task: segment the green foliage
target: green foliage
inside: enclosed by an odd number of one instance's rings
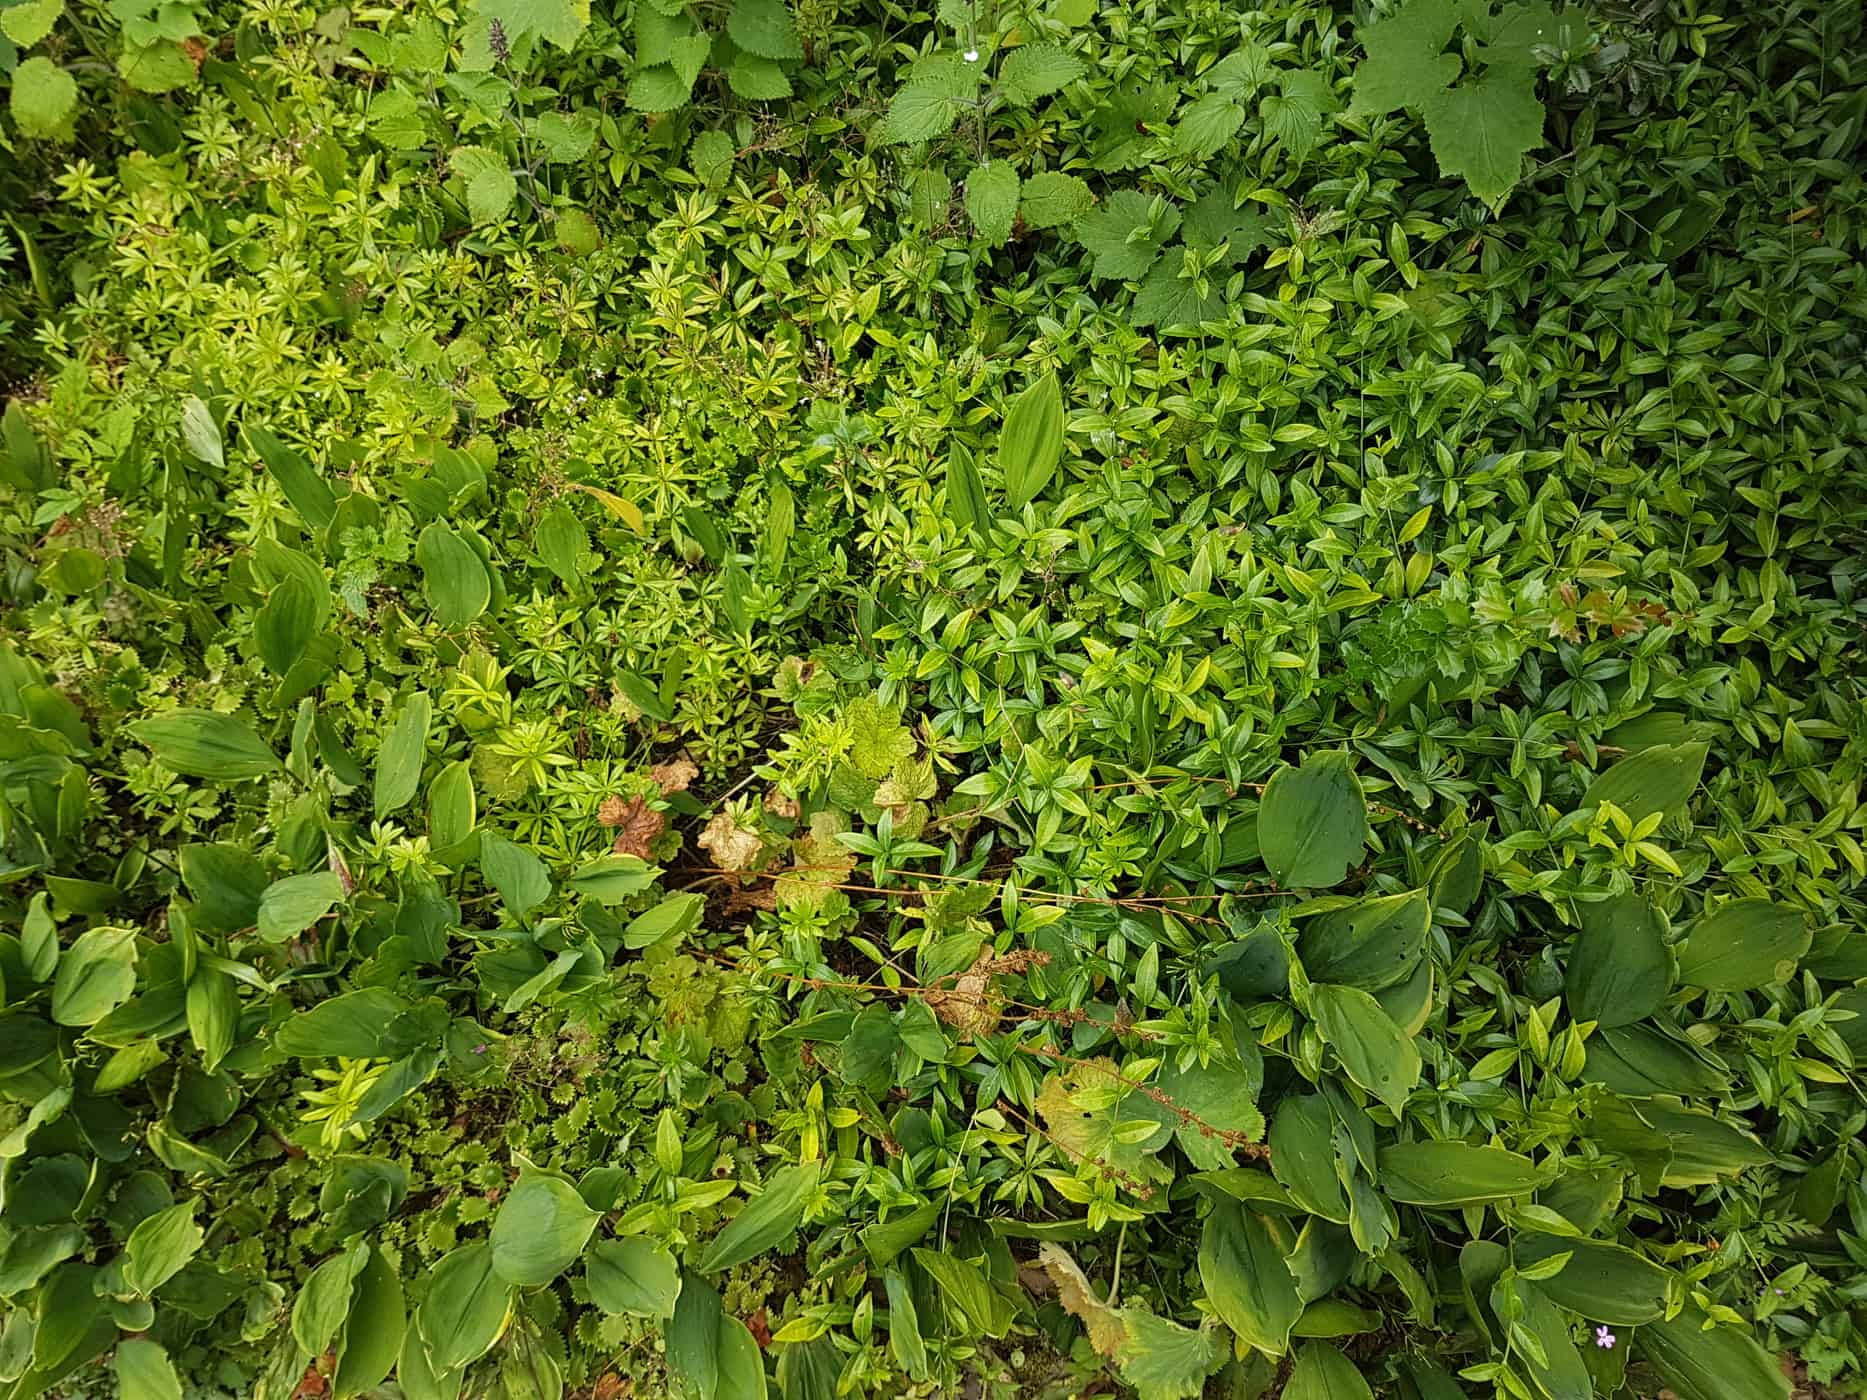
[[[1356,17],[1324,7],[677,4],[516,0],[344,10],[0,4],[0,376],[0,1396],[1030,1396],[1677,1396],[1784,1395],[1780,1352],[1825,1384],[1860,1376],[1867,1000],[1862,890],[1863,333],[1861,15],[1833,5],[1743,16],[1401,0]]]
[[[1523,156],[1543,144],[1545,113],[1535,91],[1538,73],[1563,40],[1563,30],[1580,24],[1573,11],[1559,17],[1544,0],[1507,0],[1499,11],[1487,0],[1407,0],[1397,12],[1357,32],[1367,54],[1355,75],[1353,109],[1375,117],[1405,107],[1423,115],[1441,174],[1463,178],[1475,196],[1496,207],[1520,181]],[[1456,38],[1461,52],[1446,52]]]

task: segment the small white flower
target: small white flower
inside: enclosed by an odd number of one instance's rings
[[[963,55],[963,60],[968,63],[974,63],[978,61],[980,52],[976,49],[967,49]]]

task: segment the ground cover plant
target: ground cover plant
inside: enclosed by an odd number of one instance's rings
[[[0,14],[0,1190],[0,1394],[147,1397],[1211,1397],[1759,1400],[1804,1384],[1852,1394],[1867,1355],[1867,1046],[1862,667],[1867,531],[1862,12],[1847,3],[1326,3],[467,0],[321,9],[284,0],[11,0]]]

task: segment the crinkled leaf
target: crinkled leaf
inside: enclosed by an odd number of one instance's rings
[[[727,31],[734,44],[747,53],[769,60],[795,60],[803,58],[803,48],[788,7],[783,0],[733,0],[727,19]]]
[[[1032,229],[1047,229],[1067,225],[1093,206],[1094,197],[1087,183],[1078,177],[1058,172],[1046,171],[1034,175],[1023,183],[1018,211],[1025,224]]]
[[[999,90],[1006,101],[1015,106],[1028,106],[1043,97],[1059,91],[1087,71],[1087,65],[1075,55],[1052,42],[1017,47],[1003,60],[998,74]]]
[[[965,181],[965,207],[980,238],[987,246],[999,246],[1009,239],[1015,222],[1020,192],[1020,180],[1010,161],[1000,160],[971,170]]]

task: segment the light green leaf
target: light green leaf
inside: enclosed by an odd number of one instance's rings
[[[906,1279],[898,1270],[888,1269],[883,1276],[888,1305],[890,1351],[911,1380],[925,1380],[927,1376],[926,1350],[912,1293]]]
[[[969,65],[950,55],[934,55],[916,62],[907,81],[896,91],[886,116],[876,129],[876,138],[884,144],[906,144],[930,140],[949,131],[961,112],[976,97],[981,76],[979,65]]]
[[[971,454],[963,445],[955,443],[949,452],[946,471],[947,503],[949,516],[970,531],[980,531],[988,526],[992,518],[983,483]]]
[[[312,592],[303,581],[295,577],[287,577],[276,586],[254,619],[254,636],[261,658],[276,675],[284,676],[301,657],[318,627],[317,602]]]
[[[1033,229],[1049,229],[1068,224],[1093,207],[1094,197],[1087,183],[1078,177],[1053,171],[1045,171],[1031,176],[1022,186],[1018,213],[1026,225]]]
[[[50,910],[46,893],[42,891],[33,895],[21,927],[21,957],[27,976],[31,981],[42,984],[51,980],[58,964],[60,953],[56,921]]]
[[[1075,221],[1074,230],[1078,239],[1093,258],[1091,276],[1103,280],[1135,280],[1143,276],[1181,224],[1181,214],[1169,203],[1156,201],[1138,191],[1123,190],[1110,195],[1103,205]]]
[[[194,1218],[197,1202],[189,1200],[158,1211],[142,1219],[131,1232],[125,1245],[122,1272],[125,1285],[139,1295],[149,1296],[182,1269],[198,1252],[205,1238],[203,1231]]]
[[[1420,1078],[1422,1063],[1409,1035],[1390,1018],[1373,996],[1359,988],[1315,983],[1311,990],[1313,1015],[1324,1041],[1335,1050],[1350,1078],[1399,1114]]]
[[[155,1341],[140,1338],[119,1342],[115,1350],[113,1364],[119,1400],[182,1400],[183,1392],[178,1378],[165,1348]]]
[[[437,852],[449,852],[460,846],[472,835],[477,825],[477,797],[470,764],[467,760],[458,760],[443,768],[430,785],[428,801],[430,847]]]
[[[236,983],[231,975],[215,967],[200,967],[186,987],[186,1014],[192,1040],[202,1057],[204,1069],[211,1073],[233,1048],[238,1028],[240,1005]]]
[[[234,717],[213,711],[182,708],[130,724],[129,733],[151,749],[156,759],[171,770],[185,776],[231,781],[261,777],[283,769],[273,750],[247,725]]]
[[[336,1341],[350,1311],[355,1280],[363,1268],[371,1251],[368,1244],[358,1241],[325,1261],[312,1271],[299,1293],[291,1313],[291,1331],[301,1350],[308,1356],[321,1357]]]
[[[1621,760],[1593,780],[1579,804],[1580,810],[1595,807],[1604,801],[1613,803],[1636,824],[1661,811],[1675,817],[1683,812],[1700,779],[1710,746],[1704,740],[1673,745],[1654,745]],[[1540,104],[1535,104],[1540,122],[1542,110]]]
[[[590,0],[474,0],[473,9],[486,20],[500,22],[510,41],[535,35],[563,49],[571,49],[590,23]]]
[[[1365,115],[1380,115],[1402,107],[1418,108],[1458,77],[1462,61],[1455,55],[1443,53],[1467,7],[1455,0],[1409,0],[1393,14],[1358,29],[1357,36],[1367,54],[1354,73],[1352,110]]]
[[[1356,1366],[1336,1348],[1323,1342],[1311,1341],[1302,1346],[1283,1392],[1283,1400],[1373,1400],[1373,1391]]]
[[[364,1263],[353,1284],[348,1314],[339,1340],[333,1390],[340,1397],[370,1393],[389,1375],[401,1350],[406,1322],[405,1297],[400,1277],[380,1249],[369,1249]]]
[[[1515,1257],[1518,1268],[1527,1268],[1562,1253],[1570,1256],[1561,1271],[1537,1284],[1551,1301],[1592,1321],[1616,1325],[1637,1325],[1654,1321],[1665,1313],[1669,1271],[1630,1249],[1606,1241],[1522,1232],[1515,1236]]]
[[[1683,1400],[1788,1400],[1792,1387],[1779,1364],[1749,1334],[1727,1325],[1712,1325],[1707,1315],[1689,1303],[1675,1318],[1648,1323],[1635,1334],[1635,1344],[1663,1381]]]
[[[701,1273],[718,1273],[759,1256],[796,1230],[819,1184],[820,1166],[816,1162],[785,1168],[773,1174],[762,1191],[728,1223],[695,1265]]]
[[[324,917],[344,898],[343,884],[335,872],[319,871],[283,878],[270,885],[261,899],[257,917],[257,928],[260,937],[269,943],[283,943],[298,935]]]
[[[480,869],[487,880],[498,891],[508,910],[516,917],[522,919],[551,895],[551,881],[544,865],[528,850],[492,833],[483,833],[480,840]]]
[[[1064,413],[1059,381],[1052,371],[1031,383],[1009,404],[999,442],[999,464],[1004,476],[1009,503],[1015,510],[1038,496],[1048,484],[1061,458],[1064,442]]]
[[[0,10],[0,30],[19,47],[26,48],[37,43],[51,32],[64,10],[64,0],[25,0],[25,2]]]
[[[389,724],[377,755],[372,785],[373,813],[379,822],[402,808],[414,797],[419,788],[432,714],[432,702],[425,691],[416,691],[404,701]]]
[[[588,533],[575,513],[566,506],[558,505],[540,521],[535,538],[540,560],[569,588],[577,587],[581,579],[581,559],[589,550]]]
[[[13,72],[8,108],[23,135],[43,139],[70,139],[71,119],[76,107],[78,91],[75,79],[46,56],[38,55],[26,60]]]
[[[1011,106],[1026,107],[1045,96],[1059,91],[1087,72],[1087,66],[1081,59],[1054,43],[1040,43],[1016,47],[1001,63],[998,76],[999,93]]]
[[[803,48],[788,7],[783,0],[733,0],[727,19],[727,31],[734,44],[748,53],[769,60],[800,60],[803,56]]]
[[[477,223],[490,223],[502,218],[518,193],[517,181],[505,157],[491,148],[478,146],[456,148],[450,159],[451,169],[466,183],[466,202],[470,216]],[[429,529],[451,536],[452,532],[436,521]],[[424,531],[422,539],[428,539],[428,531]],[[430,567],[424,562],[424,572]]]
[[[660,944],[669,939],[678,939],[699,926],[705,907],[704,895],[689,892],[667,896],[658,904],[634,918],[624,931],[622,942],[625,948],[640,949]]]
[[[1291,69],[1280,73],[1280,93],[1265,97],[1260,105],[1260,115],[1267,131],[1282,143],[1292,157],[1300,162],[1320,143],[1325,117],[1336,110],[1337,103],[1326,76],[1312,69]]]
[[[1337,1172],[1333,1137],[1334,1125],[1327,1101],[1321,1094],[1287,1096],[1278,1104],[1268,1137],[1273,1175],[1307,1211],[1335,1223],[1347,1223],[1350,1208]]]
[[[1231,141],[1247,117],[1247,109],[1228,92],[1216,91],[1204,95],[1191,104],[1182,114],[1175,128],[1173,139],[1176,154],[1203,160],[1215,154]]]
[[[1020,190],[1019,178],[1010,160],[999,160],[973,169],[965,180],[965,206],[981,240],[988,246],[1000,246],[1009,239],[1014,226]]]
[[[703,1279],[683,1273],[673,1316],[666,1327],[666,1359],[670,1372],[701,1400],[737,1400],[723,1393],[721,1381],[726,1349],[724,1334],[728,1322],[719,1293]]]
[[[128,44],[118,59],[118,72],[128,85],[141,92],[153,94],[165,93],[193,84],[199,73],[190,54],[179,42],[163,40],[143,45]]]
[[[1203,1392],[1206,1377],[1224,1361],[1225,1351],[1210,1321],[1197,1329],[1185,1327],[1133,1305],[1120,1310],[1125,1337],[1116,1358],[1123,1379],[1137,1390],[1138,1400],[1190,1400]]]
[[[751,101],[763,102],[780,100],[791,95],[792,88],[785,69],[776,61],[742,52],[734,55],[724,70],[729,86],[736,96]]]
[[[1424,889],[1401,894],[1365,899],[1306,920],[1297,942],[1298,957],[1311,979],[1377,991],[1403,981],[1412,974],[1424,952],[1430,916],[1430,902]]]
[[[1200,1280],[1215,1311],[1242,1341],[1273,1355],[1283,1354],[1292,1328],[1303,1308],[1296,1281],[1285,1264],[1284,1253],[1261,1217],[1230,1201],[1217,1203],[1202,1228],[1198,1259]]]
[[[437,1263],[429,1281],[429,1291],[416,1316],[417,1327],[439,1372],[455,1372],[488,1352],[504,1330],[512,1307],[513,1289],[495,1274],[490,1244],[475,1243],[452,1250]]]
[[[649,887],[660,872],[660,868],[629,854],[611,854],[597,859],[579,868],[571,877],[569,883],[573,892],[593,898],[605,905],[618,904]]]
[[[490,1234],[493,1269],[505,1282],[519,1286],[536,1286],[550,1282],[578,1259],[601,1214],[590,1209],[572,1185],[555,1176],[526,1170],[501,1203]]]
[[[640,67],[631,79],[627,94],[627,105],[634,110],[651,113],[662,113],[676,110],[690,102],[692,82],[678,74],[670,62]]]
[[[65,952],[58,965],[52,995],[51,1014],[54,1021],[65,1026],[91,1026],[129,999],[135,988],[136,934],[133,929],[102,927],[86,930]]]
[[[916,1248],[911,1251],[912,1258],[931,1278],[946,1308],[947,1321],[963,1335],[1004,1337],[1016,1319],[1016,1307],[992,1283],[986,1274],[972,1261],[951,1253]]]
[[[574,163],[588,155],[597,137],[597,124],[587,113],[569,114],[556,111],[548,111],[531,118],[529,124],[531,137],[546,160],[553,163]]]
[[[423,589],[443,627],[464,627],[482,614],[491,600],[491,580],[483,559],[459,533],[441,521],[433,521],[422,532],[417,542],[416,561],[423,573]]]
[[[208,406],[198,397],[190,396],[183,400],[181,416],[181,430],[184,441],[190,453],[199,461],[218,470],[225,465],[221,430]]]
[[[650,1318],[672,1318],[681,1288],[680,1272],[673,1255],[659,1245],[639,1237],[615,1240],[599,1240],[592,1244],[585,1259],[586,1286],[592,1301],[604,1312]]]
[[[386,988],[361,988],[328,998],[289,1018],[272,1033],[272,1043],[279,1054],[301,1058],[345,1057],[359,1060],[382,1056],[389,1025],[409,1010],[409,1003]]]
[[[422,105],[415,95],[403,89],[391,87],[380,90],[371,99],[368,111],[367,124],[371,134],[378,142],[392,150],[414,150],[423,145],[427,138]]]
[[[250,449],[259,455],[289,501],[305,524],[315,530],[328,530],[336,515],[336,497],[323,476],[299,453],[288,447],[271,433],[260,429],[246,428],[244,432]]]
[[[1452,1141],[1419,1141],[1383,1147],[1378,1156],[1380,1189],[1391,1199],[1402,1203],[1434,1207],[1481,1204],[1524,1197],[1534,1191],[1545,1175],[1528,1157],[1499,1148]]]
[[[1456,85],[1431,96],[1421,105],[1441,175],[1463,177],[1475,196],[1496,208],[1521,179],[1524,154],[1542,145],[1546,112],[1529,75],[1516,69],[1493,67],[1477,78],[1468,76]]]
[[[1138,290],[1128,318],[1133,325],[1158,326],[1164,331],[1191,328],[1223,316],[1224,302],[1210,276],[1187,276],[1184,250],[1176,246],[1149,271]]]

